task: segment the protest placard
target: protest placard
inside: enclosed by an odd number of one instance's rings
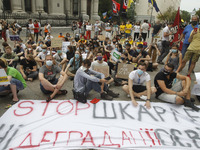
[[[92,29],[92,25],[86,25],[86,29],[87,31],[91,31]]]
[[[111,51],[111,59],[115,61],[116,62],[120,59],[121,55],[121,53],[114,49],[114,50]]]
[[[109,66],[93,66],[93,70],[104,74],[106,78],[107,77],[109,76]]]
[[[51,47],[62,47],[62,45],[63,39],[61,38],[52,38],[51,41]]]
[[[131,64],[119,63],[118,66],[117,74],[117,78],[128,79],[130,72],[132,72],[134,70],[135,66],[135,64]]]
[[[62,51],[65,52],[67,51],[67,48],[70,44],[70,42],[62,42]]]
[[[13,41],[19,41],[20,39],[19,35],[10,35],[10,40]]]
[[[7,75],[4,69],[0,69],[0,85],[5,85],[10,84],[10,81],[9,83]]]
[[[105,40],[105,36],[103,35],[98,35],[99,42],[100,41],[104,41]]]

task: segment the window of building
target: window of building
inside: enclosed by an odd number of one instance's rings
[[[31,5],[32,1],[30,0],[25,0],[25,11],[27,12],[31,12],[32,10],[31,6],[33,5]]]
[[[74,15],[78,15],[78,0],[73,0],[73,13]]]
[[[10,0],[3,0],[3,10],[6,11],[11,11],[11,4]]]
[[[49,12],[48,7],[48,0],[43,0],[44,7],[44,11],[47,13]]]

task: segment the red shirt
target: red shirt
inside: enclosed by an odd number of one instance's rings
[[[39,28],[39,24],[37,23],[38,24],[34,24],[34,26],[35,28]],[[37,29],[34,29],[34,33],[38,33],[40,31]]]

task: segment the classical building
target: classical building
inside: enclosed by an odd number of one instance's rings
[[[0,15],[2,19],[6,19],[9,23],[10,22],[15,20],[22,24],[25,24],[29,18],[36,19],[40,20],[42,24],[48,22],[54,25],[65,25],[70,23],[74,20],[82,19],[85,20],[96,20],[101,18],[98,16],[98,12],[99,0],[0,0]]]
[[[157,17],[158,13],[156,12],[154,8],[153,9],[153,13],[152,10],[152,6],[149,2],[148,4],[148,0],[136,0],[135,6],[137,15],[136,18],[137,21],[141,20],[148,19],[150,22],[151,14],[152,11],[152,22],[155,22],[153,21],[157,20]],[[173,7],[176,10],[178,10],[178,7],[180,7],[181,0],[156,0],[159,10],[160,8],[161,13],[165,12],[169,7]]]

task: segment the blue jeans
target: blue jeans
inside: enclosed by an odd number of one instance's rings
[[[10,84],[15,85],[16,85],[17,90],[23,90],[24,88],[24,86],[22,82],[21,81],[14,78],[12,78],[10,82]],[[0,86],[0,93],[6,91],[10,91],[11,90],[10,85],[6,86]]]
[[[189,47],[189,44],[183,44],[181,52],[182,54],[182,58],[184,58],[186,52],[188,47]],[[192,56],[189,62],[188,71],[189,69],[191,64]]]

